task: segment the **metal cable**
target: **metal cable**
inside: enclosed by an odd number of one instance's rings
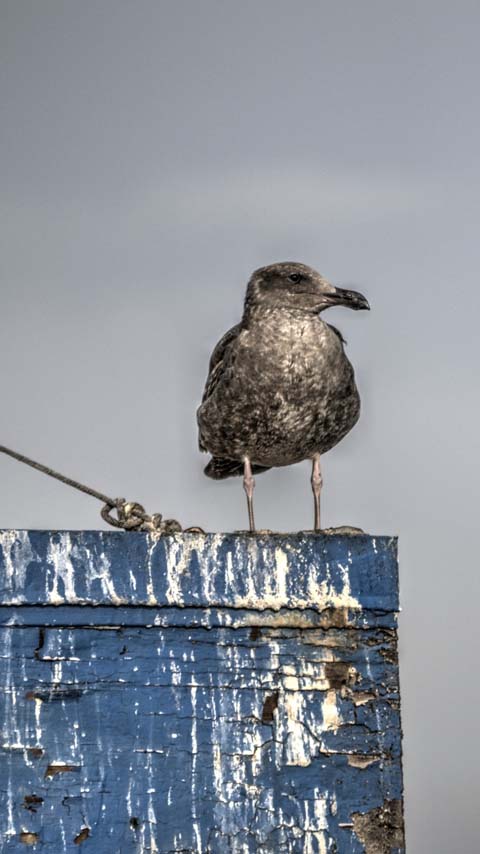
[[[101,501],[104,505],[101,510],[101,515],[105,522],[115,527],[131,530],[153,531],[163,534],[169,534],[183,531],[182,527],[176,519],[163,519],[162,515],[158,513],[150,515],[146,513],[142,505],[136,502],[128,502],[123,498],[114,499],[98,491],[60,473],[55,470],[11,449],[0,445],[0,452],[45,474],[67,485]],[[203,532],[201,528],[186,528],[184,532]],[[117,512],[116,516],[112,516],[112,511]]]

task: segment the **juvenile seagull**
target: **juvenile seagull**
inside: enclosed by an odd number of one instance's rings
[[[225,334],[213,351],[202,402],[197,412],[200,450],[213,454],[204,474],[216,480],[243,474],[243,483],[247,498],[250,531],[255,532],[253,505],[254,475],[273,467],[289,465],[308,459],[312,461],[311,483],[314,496],[314,530],[320,530],[321,455],[333,447],[352,429],[359,417],[360,401],[351,364],[345,355],[341,333],[322,319],[321,312],[330,306],[343,305],[356,310],[370,308],[366,298],[358,292],[335,287],[313,269],[301,263],[283,262],[261,268],[254,272],[248,284],[242,320]]]

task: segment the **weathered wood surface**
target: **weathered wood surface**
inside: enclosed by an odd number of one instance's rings
[[[182,535],[158,539],[142,533],[92,532],[7,532],[0,533],[0,653],[1,705],[0,814],[1,852],[79,852],[102,854],[348,854],[402,854],[403,846],[401,756],[396,628],[398,587],[395,539],[364,536],[275,535],[255,538],[242,535]]]

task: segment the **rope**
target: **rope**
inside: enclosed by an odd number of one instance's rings
[[[137,502],[128,502],[123,498],[113,499],[106,495],[58,472],[53,469],[4,446],[0,446],[0,452],[45,474],[67,485],[101,501],[104,505],[100,511],[103,520],[112,526],[127,530],[148,531],[163,534],[170,534],[182,532],[182,527],[176,519],[163,519],[162,514],[157,513],[150,515],[146,513],[144,507]],[[200,527],[185,528],[185,532],[203,532]],[[116,516],[112,515],[112,511],[116,512]]]

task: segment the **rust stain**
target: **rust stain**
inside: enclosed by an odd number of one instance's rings
[[[262,634],[261,630],[259,626],[253,626],[251,629],[250,634],[250,638],[252,641],[256,641],[260,638]]]
[[[28,753],[30,758],[35,759],[41,758],[43,755],[43,749],[36,747],[32,748],[28,748]]]
[[[383,649],[380,649],[380,653],[385,659],[388,662],[395,665],[398,665],[398,652],[396,648],[394,642],[392,644]]]
[[[37,807],[43,803],[43,798],[34,794],[30,795],[26,795],[24,798],[24,801],[22,805],[24,808],[34,813],[38,812],[37,811]]]
[[[41,688],[34,691],[30,691],[26,692],[25,697],[28,700],[44,702],[50,702],[72,700],[77,700],[85,693],[85,689],[81,687],[58,687],[45,688]]]
[[[403,808],[401,800],[385,800],[382,806],[374,809],[365,814],[355,813],[351,816],[355,834],[364,846],[366,854],[391,854],[392,849],[404,848]]]
[[[19,835],[19,841],[26,845],[32,845],[30,846],[36,845],[39,840],[39,834],[32,832],[21,832]]]
[[[263,724],[269,724],[273,723],[274,717],[274,711],[277,709],[278,705],[279,692],[277,691],[268,695],[264,702],[261,719]]]
[[[81,829],[81,830],[73,840],[75,844],[79,845],[83,843],[90,835],[90,828],[86,826]]]
[[[321,623],[322,628],[347,628],[349,625],[349,609],[345,607],[341,607],[337,608],[329,608],[324,610],[321,615]]]
[[[60,773],[73,772],[80,770],[80,766],[65,764],[57,763],[49,764],[45,772],[45,778],[52,778]]]
[[[340,690],[349,685],[355,684],[356,680],[356,673],[353,667],[348,663],[341,661],[333,661],[325,663],[325,677],[329,684],[329,687],[333,690]]]

